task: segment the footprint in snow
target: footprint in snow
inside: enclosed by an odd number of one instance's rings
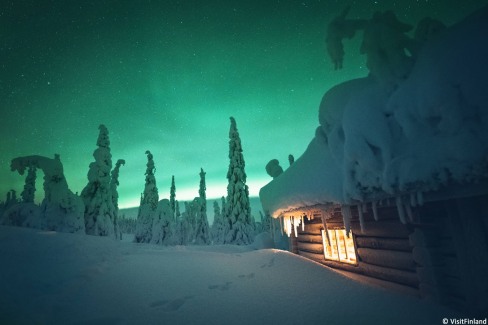
[[[78,325],[94,325],[113,324],[124,324],[123,319],[119,318],[96,318],[94,319],[82,320],[75,323],[73,324]]]
[[[226,291],[230,289],[232,282],[226,282],[225,284],[209,285],[208,288],[212,290],[218,289],[218,290],[222,291]]]
[[[171,312],[179,310],[185,303],[185,302],[190,299],[194,297],[192,296],[185,296],[185,297],[172,300],[163,300],[155,301],[150,304],[150,307],[155,308],[156,308],[165,312]]]
[[[255,273],[250,273],[246,275],[244,274],[239,275],[238,277],[242,279],[251,279],[255,277]]]
[[[268,267],[272,267],[274,266],[274,262],[275,258],[274,257],[266,264],[264,264],[260,267],[263,268]]]

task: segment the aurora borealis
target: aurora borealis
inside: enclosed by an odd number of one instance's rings
[[[227,180],[229,116],[235,117],[243,146],[250,193],[256,196],[261,186],[272,180],[263,169],[268,161],[276,157],[286,169],[288,153],[299,158],[315,132],[319,104],[323,93],[335,84],[368,73],[358,49],[359,36],[347,43],[343,70],[335,71],[326,54],[324,40],[327,23],[346,6],[343,1],[196,1],[36,1],[3,1],[0,11],[0,153],[0,201],[11,188],[21,193],[25,178],[9,170],[10,159],[20,156],[60,154],[70,189],[79,193],[87,183],[87,173],[96,145],[99,123],[109,128],[113,164],[119,158],[127,160],[120,172],[119,202],[121,207],[137,206],[144,185],[145,151],[150,150],[154,156],[160,199],[169,197],[171,175],[175,175],[177,200],[189,200],[198,195],[200,167],[206,171],[207,198],[225,196]],[[413,24],[426,15],[437,18],[449,25],[484,5],[487,1],[381,1],[351,1],[351,16],[368,19],[375,10],[393,9],[400,20]],[[38,174],[36,201],[42,199],[42,173]]]

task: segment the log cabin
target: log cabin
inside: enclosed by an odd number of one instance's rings
[[[479,11],[447,29],[418,56],[409,76],[395,86],[395,90],[387,95],[373,76],[351,80],[335,86],[325,93],[319,108],[319,125],[307,149],[288,169],[279,175],[270,175],[275,179],[259,190],[263,211],[275,218],[279,218],[291,240],[290,251],[334,269],[402,287],[422,298],[434,301],[473,316],[486,316],[488,312],[488,95],[488,72],[487,60],[480,55],[488,55],[488,44],[482,35],[488,33],[488,5]],[[476,48],[469,61],[465,61],[465,49]],[[463,71],[454,71],[453,67],[459,63]]]
[[[380,192],[360,200],[347,201],[338,199],[333,186],[329,187],[309,164],[311,158],[318,159],[316,154],[309,155],[314,139],[308,149],[291,167],[260,190],[260,198],[265,212],[279,219],[290,239],[290,251],[328,267],[380,281],[393,284],[403,292],[413,293],[421,298],[431,300],[474,317],[488,315],[488,220],[488,178],[482,178],[466,184],[453,183],[433,189],[400,192],[393,196]],[[332,173],[323,177],[333,182],[336,174]]]
[[[396,198],[389,197],[354,205],[329,204],[295,208],[281,213],[282,223],[290,238],[290,251],[324,265],[336,269],[395,284],[396,288],[409,289],[401,291],[413,293],[419,297],[431,300],[471,315],[486,315],[488,311],[488,233],[488,183],[482,183],[463,187],[455,187],[434,192],[406,194]]]

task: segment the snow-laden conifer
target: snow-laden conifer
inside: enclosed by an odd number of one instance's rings
[[[176,194],[175,179],[173,174],[172,178],[170,190],[170,207],[173,212],[173,218],[176,219],[176,202],[175,197],[176,199]]]
[[[272,233],[271,225],[272,219],[269,213],[263,214],[260,210],[261,221],[262,227],[262,231],[265,232]]]
[[[185,211],[181,214],[181,244],[183,245],[187,245],[191,243],[192,244],[194,231],[192,213],[191,204],[188,202],[184,202]]]
[[[214,244],[223,244],[224,242],[224,221],[218,201],[214,201],[213,203],[214,213],[214,220],[212,226],[212,240]]]
[[[181,214],[180,211],[179,204],[178,200],[175,200],[175,216],[176,218],[180,218]]]
[[[180,211],[179,204],[178,200],[175,200],[175,220],[172,237],[173,237],[172,242],[173,245],[182,245],[183,243],[183,222]]]
[[[84,213],[86,233],[91,235],[106,236],[114,236],[115,232],[114,224],[116,209],[113,203],[112,192],[110,186],[111,177],[110,172],[112,168],[112,164],[110,148],[109,131],[102,123],[99,127],[99,135],[97,141],[98,148],[94,151],[93,156],[96,160],[89,165],[88,178],[88,183],[82,191],[81,196],[85,204],[85,215]]]
[[[227,176],[228,181],[226,207],[226,217],[230,223],[226,226],[226,232],[225,243],[230,244],[246,245],[251,243],[253,238],[253,233],[251,215],[250,210],[248,186],[246,184],[245,164],[243,154],[240,137],[237,128],[235,119],[231,117],[231,124],[229,134],[229,159],[230,161]]]
[[[118,219],[118,214],[119,210],[118,205],[118,197],[119,197],[118,193],[117,188],[119,185],[119,179],[118,181],[120,168],[121,165],[125,165],[125,160],[121,159],[117,160],[117,161],[115,166],[111,173],[111,179],[110,186],[112,193],[112,198],[113,204],[115,208],[114,225],[115,233],[117,238],[121,239],[122,234],[119,228]]]
[[[150,151],[146,151],[147,159],[147,166],[145,174],[145,185],[143,194],[141,196],[141,200],[137,220],[137,224],[135,238],[135,242],[145,242],[147,243],[151,241],[152,234],[153,222],[155,217],[159,199],[158,190],[156,184],[156,180],[154,175],[155,171],[153,156]]]
[[[23,175],[26,169],[33,167],[41,170],[44,174],[44,199],[40,207],[31,202],[19,204],[15,196],[15,191],[10,195],[10,199],[6,206],[11,208],[5,210],[3,220],[13,220],[23,226],[63,232],[78,233],[85,233],[84,210],[83,200],[79,197],[69,190],[67,182],[64,176],[63,167],[59,155],[56,154],[54,159],[41,156],[28,156],[15,158],[11,162],[11,170]]]
[[[37,175],[36,174],[36,170],[37,170],[35,166],[30,166],[25,180],[24,190],[21,194],[23,204],[24,203],[33,203],[34,201],[35,193],[36,189],[35,184]]]
[[[199,196],[197,200],[194,201],[194,206],[196,218],[195,239],[195,244],[200,245],[207,245],[211,243],[211,239],[210,232],[206,210],[206,186],[205,173],[203,169],[201,169],[200,176]]]
[[[158,204],[158,206],[153,217],[152,231],[151,238],[150,242],[154,244],[167,245],[173,244],[173,231],[174,225],[173,212],[170,206],[170,201],[167,199],[162,199]]]

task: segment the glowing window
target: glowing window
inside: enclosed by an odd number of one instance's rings
[[[351,235],[347,238],[345,229],[327,229],[327,233],[329,237],[329,241],[324,230],[322,230],[322,234],[324,250],[324,255],[325,259],[331,260],[335,260],[341,262],[351,264],[357,264],[357,259],[353,239]]]

